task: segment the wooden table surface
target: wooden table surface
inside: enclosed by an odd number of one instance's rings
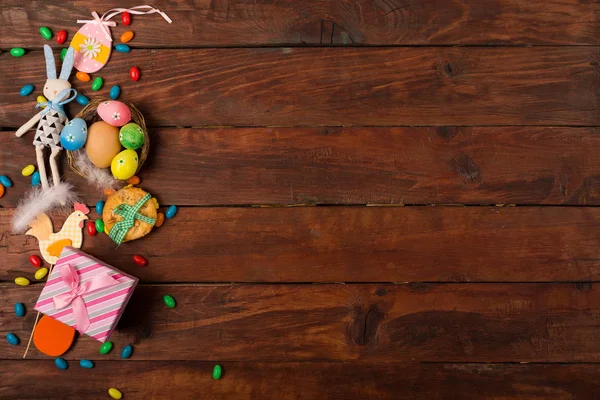
[[[84,250],[141,279],[113,338],[117,352],[100,356],[96,340],[82,336],[65,356],[71,368],[60,372],[49,358],[33,348],[23,361],[23,346],[0,345],[0,398],[104,399],[110,386],[119,388],[127,399],[513,399],[590,399],[600,396],[600,183],[600,2],[581,0],[262,0],[158,0],[150,2],[170,15],[172,26],[157,16],[133,16],[132,26],[112,28],[114,39],[130,28],[135,34],[130,54],[114,53],[101,73],[106,85],[98,94],[73,78],[75,88],[90,96],[107,96],[111,85],[121,85],[123,99],[135,103],[145,115],[152,141],[150,157],[140,174],[143,186],[165,205],[178,204],[179,214],[148,237],[116,248],[106,235],[84,236]],[[0,335],[13,332],[26,342],[35,318],[33,306],[42,284],[19,288],[11,281],[18,276],[34,276],[27,257],[38,251],[35,238],[9,233],[14,207],[30,186],[20,169],[35,161],[30,135],[17,139],[13,132],[32,115],[36,96],[20,97],[19,88],[31,82],[39,91],[46,77],[39,26],[68,30],[70,38],[91,12],[138,5],[139,0],[49,1],[3,0],[0,5],[0,170],[16,183],[0,201]],[[88,206],[103,197],[63,165],[64,179],[74,183]],[[132,359],[121,360],[117,351],[129,342],[135,347]],[[12,305],[21,300],[29,309],[25,318],[15,318]],[[129,81],[128,69],[135,64],[143,72],[140,82]],[[165,293],[175,297],[179,306],[171,311],[161,303]],[[17,46],[29,49],[23,58],[13,58],[5,51]],[[130,262],[133,254],[143,254],[150,262],[143,268]],[[222,380],[212,380],[212,368],[217,362],[224,367]],[[97,362],[93,371],[77,366],[82,357]],[[71,117],[81,108],[70,104]]]

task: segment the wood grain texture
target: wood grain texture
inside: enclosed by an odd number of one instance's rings
[[[338,208],[304,207],[300,208],[181,208],[175,219],[169,220],[146,238],[128,243],[117,248],[105,234],[92,237],[85,234],[83,250],[147,282],[422,282],[515,282],[600,281],[600,252],[597,245],[600,240],[600,208],[525,208],[391,207]],[[36,240],[29,236],[8,234],[11,211],[0,210],[0,230],[5,233],[0,239],[0,280],[11,281],[20,275],[33,279],[34,269],[28,261],[29,254],[39,254]],[[131,260],[134,254],[144,255],[150,263],[145,267],[136,266]]]
[[[383,2],[372,0],[339,0],[269,1],[256,2],[240,1],[179,0],[175,1],[157,0],[152,5],[168,13],[174,22],[171,26],[157,16],[134,16],[131,28],[136,31],[134,46],[157,48],[170,47],[294,45],[360,45],[505,44],[599,44],[599,20],[600,6],[594,1],[566,0],[516,2],[508,0],[451,0],[391,0]],[[75,23],[77,19],[89,19],[93,10],[101,14],[115,6],[114,2],[103,0],[91,3],[81,0],[64,3],[44,1],[31,8],[19,0],[4,0],[0,6],[0,47],[38,47],[42,40],[38,33],[39,26],[48,25],[55,32],[65,28],[72,36],[81,25]],[[119,7],[139,6],[139,0],[122,0]],[[112,29],[115,39],[127,28],[121,25],[117,16],[118,27]]]
[[[380,284],[264,285],[169,285],[137,286],[116,333],[110,337],[116,348],[108,355],[98,354],[99,342],[86,336],[78,338],[75,346],[63,356],[71,361],[86,358],[119,360],[118,351],[129,342],[135,344],[135,360],[273,361],[440,362],[600,362],[600,291],[597,284],[426,284],[404,285]],[[35,316],[31,306],[41,291],[41,285],[25,287],[6,284],[0,286],[0,336],[12,331],[23,340],[28,338]],[[21,359],[24,347],[4,345],[0,347],[0,359]],[[24,318],[14,317],[13,306],[16,301],[24,302],[29,310]],[[164,306],[163,297],[167,293],[176,299],[178,307],[171,309]],[[34,349],[27,357],[35,359],[48,357]]]
[[[600,394],[599,384],[600,368],[597,364],[531,364],[527,365],[491,364],[343,363],[308,362],[302,363],[223,362],[224,373],[221,381],[213,381],[211,374],[214,363],[189,361],[166,362],[124,361],[98,361],[93,371],[81,369],[73,360],[67,372],[58,371],[50,360],[27,360],[23,361],[0,361],[0,367],[4,372],[0,387],[0,398],[54,399],[75,398],[108,398],[106,394],[108,387],[118,387],[127,399],[161,399],[177,397],[183,399],[257,399],[290,400],[303,398],[336,399],[393,399],[404,398],[430,400],[437,399],[558,399],[594,398]]]
[[[288,48],[165,50],[135,50],[127,54],[116,52],[102,72],[104,87],[97,95],[107,98],[110,87],[117,84],[122,86],[122,98],[132,102],[142,110],[149,126],[337,126],[476,125],[599,125],[600,56],[597,47],[488,48],[418,48],[320,48],[302,49]],[[0,55],[0,92],[5,93],[0,99],[0,119],[2,127],[19,127],[32,115],[35,96],[21,97],[18,89],[26,84],[36,84],[38,94],[45,80],[45,68],[41,51],[33,51],[23,57],[15,58],[6,53]],[[133,64],[140,68],[142,76],[139,82],[130,81],[127,73]],[[77,82],[73,85],[88,96],[96,95],[89,88],[89,83]]]
[[[152,130],[150,157],[141,172],[142,186],[159,198],[162,203],[182,205],[307,204],[547,204],[600,205],[600,130],[595,128],[501,127],[457,127],[413,128],[254,128],[196,129],[157,128]],[[31,145],[34,133],[18,139],[12,132],[4,132],[0,137],[0,170],[16,182],[0,200],[0,207],[14,207],[30,187],[30,178],[22,177],[20,172],[24,166],[35,162],[35,152]],[[95,204],[101,193],[72,172],[65,164],[63,170],[67,181],[74,183],[86,204]]]

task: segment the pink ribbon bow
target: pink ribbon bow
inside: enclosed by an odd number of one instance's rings
[[[99,274],[87,281],[80,283],[79,277],[75,269],[69,264],[65,264],[60,267],[60,274],[65,284],[72,289],[65,293],[53,297],[54,306],[58,310],[66,307],[72,304],[73,312],[75,319],[77,329],[82,335],[90,326],[89,316],[84,302],[82,296],[98,290],[106,288],[118,284],[118,281],[113,278],[105,272]]]
[[[77,23],[91,23],[95,25],[98,25],[103,32],[106,37],[107,41],[112,41],[112,38],[110,30],[108,27],[115,27],[117,23],[113,21],[109,21],[103,17],[100,17],[95,11],[91,13],[94,18],[93,20],[77,20]]]

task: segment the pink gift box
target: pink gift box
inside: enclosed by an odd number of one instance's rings
[[[65,246],[48,279],[34,308],[43,313],[78,330],[83,333],[101,342],[105,342],[113,332],[138,282],[137,278],[120,271],[80,250]]]

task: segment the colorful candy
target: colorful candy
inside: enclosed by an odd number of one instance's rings
[[[66,41],[67,37],[67,33],[65,30],[61,30],[57,33],[56,38],[57,45],[58,44],[62,44]]]
[[[27,286],[31,283],[30,282],[27,278],[23,277],[16,277],[14,281],[17,285],[22,286]]]
[[[22,48],[13,48],[10,50],[10,54],[14,57],[20,57],[24,55],[25,54],[25,50]]]
[[[27,84],[21,88],[19,92],[21,96],[27,96],[31,94],[34,90],[34,86],[30,84]]]
[[[127,180],[128,183],[132,185],[138,185],[140,183],[140,179],[139,177],[134,175],[135,176],[133,176]]]
[[[118,52],[124,53],[128,53],[130,52],[130,48],[127,44],[121,43],[116,45],[115,46],[115,50]]]
[[[131,68],[129,72],[130,76],[133,81],[139,81],[140,77],[140,70],[136,67],[135,66]]]
[[[120,40],[123,43],[127,43],[133,39],[134,35],[135,34],[131,31],[126,31],[121,35]]]
[[[68,364],[66,360],[62,358],[58,357],[55,360],[55,366],[62,370],[66,370],[68,368]]]
[[[34,266],[37,268],[41,267],[42,263],[41,259],[36,255],[34,254],[29,257],[29,262]]]
[[[131,23],[131,14],[128,12],[126,11],[122,13],[122,22],[125,26],[129,26]]]
[[[93,91],[97,91],[100,90],[103,84],[103,79],[100,77],[96,77],[93,81],[91,88]]]
[[[119,97],[120,93],[120,87],[117,85],[113,86],[112,86],[109,92],[109,95],[112,100],[116,100]]]
[[[214,380],[218,380],[221,378],[222,372],[222,367],[218,364],[214,366],[212,375]]]
[[[122,394],[118,389],[114,388],[109,388],[108,393],[111,398],[118,400],[122,398]]]
[[[104,224],[102,220],[101,219],[97,219],[95,222],[95,227],[97,232],[99,233],[103,233],[104,231]]]
[[[25,314],[25,307],[23,303],[19,302],[17,303],[16,303],[14,307],[15,315],[18,317],[23,317]]]
[[[95,208],[96,212],[100,215],[102,215],[105,203],[105,202],[101,200],[96,203]]]
[[[12,181],[5,175],[0,175],[0,184],[8,188],[12,187]]]
[[[159,212],[157,215],[157,218],[154,226],[158,228],[159,227],[163,225],[165,218],[164,214]]]
[[[94,363],[92,361],[84,359],[80,360],[80,363],[79,363],[82,368],[90,369],[94,367]]]
[[[111,351],[113,347],[113,343],[109,341],[107,341],[101,345],[100,350],[99,350],[101,354],[107,354]]]
[[[167,210],[165,213],[165,217],[169,219],[174,217],[175,216],[177,212],[177,208],[175,205],[171,205]]]
[[[88,221],[87,226],[87,231],[90,236],[95,236],[97,232],[96,230],[95,223],[92,221]]]
[[[28,176],[32,175],[35,170],[35,166],[31,164],[23,168],[21,172],[23,176],[27,177]]]
[[[76,97],[76,100],[80,105],[85,106],[89,103],[90,100],[86,96],[82,94],[78,94]]]
[[[20,341],[18,337],[14,334],[10,332],[6,334],[6,339],[9,344],[14,345],[18,345]]]
[[[50,40],[52,37],[52,33],[48,27],[42,26],[39,30],[41,36],[46,40]]]
[[[81,81],[83,82],[87,82],[90,81],[91,77],[86,73],[82,71],[78,71],[76,74],[76,78]]]
[[[34,276],[36,280],[41,280],[47,275],[48,271],[48,269],[44,267],[41,268],[40,268],[35,272]]]
[[[33,187],[40,185],[41,181],[40,175],[38,171],[37,171],[35,172],[34,172],[31,178],[31,183]]]
[[[147,265],[147,260],[143,257],[139,255],[134,255],[133,258],[133,262],[138,265],[140,266],[144,266]]]
[[[124,347],[121,352],[121,358],[126,359],[130,358],[132,354],[133,350],[133,346],[132,345],[128,345]]]
[[[113,189],[111,188],[105,188],[104,193],[104,195],[108,197],[116,193],[117,192]]]
[[[49,101],[42,95],[38,95],[36,99],[37,103],[40,104],[46,103]],[[47,107],[45,105],[41,107],[43,108]]]
[[[68,50],[68,48],[63,48],[60,53],[61,62],[62,61],[64,61],[66,54]]]
[[[176,303],[175,299],[171,296],[169,295],[165,295],[163,298],[163,300],[166,306],[170,308],[175,308],[176,304]]]
[[[5,189],[3,185],[0,185],[0,198],[3,197],[4,193],[5,193]]]

